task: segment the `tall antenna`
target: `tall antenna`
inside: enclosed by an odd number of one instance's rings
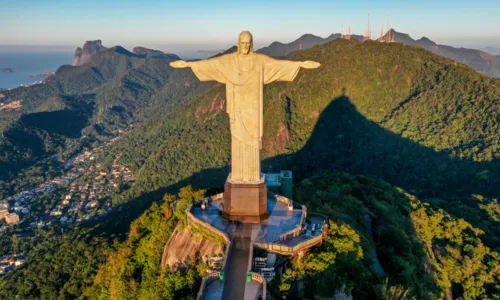
[[[386,37],[386,42],[391,43],[395,42],[394,36],[394,32],[391,27],[390,22],[390,13],[388,13],[388,31]]]
[[[364,39],[362,40],[364,41],[371,40],[371,32],[370,17],[370,13],[368,13],[368,21],[367,28]]]
[[[384,31],[383,26],[382,24],[381,29],[380,36],[378,40],[380,42],[384,42]]]
[[[388,32],[391,28],[390,25],[390,13],[388,13],[388,30],[387,28]]]
[[[348,27],[348,31],[346,37],[347,40],[350,40],[351,38],[351,27],[349,23]]]

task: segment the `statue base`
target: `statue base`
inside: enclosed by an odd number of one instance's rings
[[[223,217],[232,221],[237,221],[245,223],[259,223],[268,218],[269,216],[267,210],[267,188],[264,181],[264,176],[262,176],[260,181],[237,181],[231,180],[229,174],[225,187],[224,196]]]

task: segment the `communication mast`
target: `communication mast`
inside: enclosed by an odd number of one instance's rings
[[[350,40],[351,38],[351,27],[349,23],[348,27],[348,31],[347,34],[345,38],[347,39],[345,40]]]
[[[384,35],[384,29],[382,24],[381,28],[381,32],[380,37],[378,40],[379,42],[386,43],[391,43],[395,42],[394,33],[390,25],[390,14],[388,14],[387,31]]]
[[[371,32],[370,17],[370,13],[368,13],[368,20],[367,29],[365,35],[363,39],[363,41],[371,40]]]
[[[390,43],[395,42],[394,37],[394,32],[391,27],[390,22],[390,13],[388,13],[388,30],[385,39],[387,40],[384,42]]]

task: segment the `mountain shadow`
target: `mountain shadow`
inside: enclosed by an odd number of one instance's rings
[[[81,131],[89,124],[89,115],[83,114],[82,112],[75,110],[57,110],[59,111],[46,112],[42,112],[23,115],[20,120],[24,125],[31,126],[44,130],[50,133],[54,133],[62,135],[66,137],[76,138],[81,136]]]
[[[343,171],[352,173],[365,174],[381,178],[390,183],[422,196],[470,196],[471,192],[487,195],[498,195],[500,186],[500,165],[498,161],[480,163],[469,160],[452,157],[450,151],[441,151],[437,152],[431,148],[422,146],[408,139],[402,137],[365,118],[346,95],[332,101],[321,114],[309,139],[302,149],[286,158],[282,155],[264,160],[262,166],[263,172],[267,172],[270,166],[292,169],[295,179],[305,178],[323,171]]]

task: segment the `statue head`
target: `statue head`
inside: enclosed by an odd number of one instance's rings
[[[252,34],[248,31],[242,31],[239,36],[238,41],[238,49],[237,53],[243,55],[247,55],[253,53],[253,39]]]

